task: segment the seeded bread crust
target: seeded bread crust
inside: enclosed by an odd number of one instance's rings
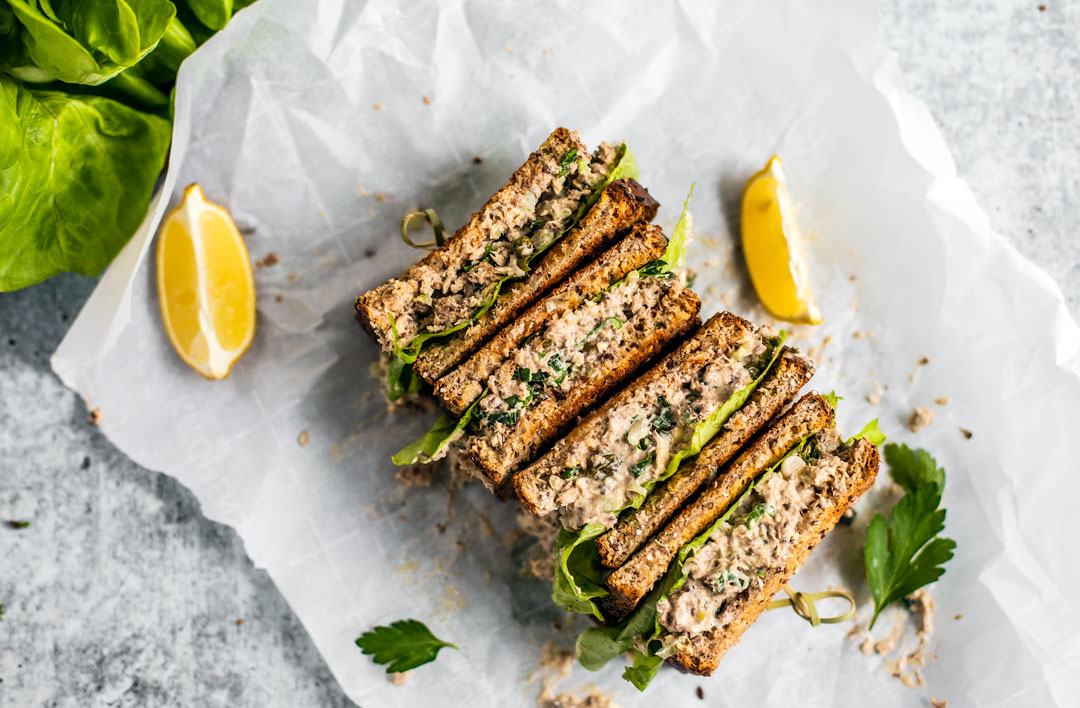
[[[527,191],[524,186],[531,183],[542,172],[556,173],[561,158],[574,148],[583,154],[588,152],[578,133],[561,127],[553,131],[541,145],[512,176],[506,185],[496,192],[480,210],[473,215],[469,223],[462,227],[442,245],[405,271],[399,280],[411,280],[422,265],[444,269],[489,237],[480,229],[481,215],[488,211],[501,210],[505,205],[518,203]],[[388,351],[392,340],[390,323],[385,311],[401,309],[388,300],[392,289],[388,283],[360,295],[355,302],[355,316],[369,333]]]
[[[702,533],[734,503],[754,478],[779,461],[804,438],[821,431],[833,423],[835,413],[822,396],[813,392],[804,396],[751,444],[658,534],[635,553],[626,563],[609,575],[605,584],[611,594],[602,603],[605,613],[618,618],[629,613],[665,573],[680,548]],[[699,457],[694,464],[708,464],[707,460]]]
[[[631,178],[612,182],[577,226],[559,240],[539,258],[526,278],[505,285],[494,305],[466,329],[428,343],[421,351],[412,368],[426,382],[433,385],[509,323],[523,310],[595,257],[600,251],[627,234],[635,223],[651,221],[659,206],[646,189]]]
[[[786,346],[773,366],[743,406],[731,416],[719,434],[701,452],[694,461],[682,466],[674,475],[650,494],[640,508],[629,510],[621,516],[616,526],[596,540],[603,565],[617,569],[644,543],[666,523],[701,486],[715,477],[717,471],[733,457],[765,424],[779,413],[797,394],[813,375],[814,365]]]
[[[463,363],[438,381],[434,388],[434,394],[452,414],[459,416],[482,394],[485,382],[507,358],[511,358],[521,343],[540,330],[557,315],[577,307],[632,271],[660,257],[666,248],[667,240],[658,226],[637,222],[631,234],[608,250],[598,259],[579,271],[521,315]]]
[[[716,314],[690,338],[627,387],[590,414],[541,458],[515,475],[514,486],[525,507],[533,514],[542,516],[557,510],[554,501],[546,492],[548,476],[561,473],[560,459],[565,448],[594,434],[595,429],[602,428],[611,410],[625,403],[638,388],[652,385],[656,381],[670,377],[689,378],[714,359],[717,351],[725,349],[728,342],[738,341],[755,330],[751,323],[729,312]]]
[[[782,570],[773,572],[767,576],[763,587],[751,586],[737,619],[721,631],[691,637],[689,642],[672,656],[669,662],[687,672],[706,676],[711,675],[726,652],[739,641],[740,637],[765,609],[774,596],[781,591],[818,543],[836,524],[842,515],[850,509],[861,495],[873,485],[880,465],[880,455],[877,447],[865,439],[861,439],[842,454],[851,463],[852,479],[846,495],[831,499],[834,505],[827,509],[818,509],[810,525],[795,543],[797,547]]]
[[[637,329],[630,321],[622,329],[625,342],[630,345],[621,358],[608,361],[589,378],[587,384],[572,387],[564,398],[550,397],[525,409],[509,438],[497,445],[486,438],[474,436],[467,438],[466,449],[471,458],[497,489],[506,486],[513,472],[532,459],[536,452],[571,427],[580,415],[627,378],[662,352],[668,345],[699,325],[700,301],[692,291],[676,283],[673,295],[663,303],[663,312],[647,318],[642,329]],[[546,299],[537,306],[543,307]]]

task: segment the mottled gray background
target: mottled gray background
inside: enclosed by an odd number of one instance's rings
[[[8,611],[0,625],[0,708],[31,706],[351,706],[306,634],[266,574],[254,568],[234,530],[205,520],[192,493],[172,480],[131,463],[88,424],[86,406],[49,371],[48,359],[95,284],[91,279],[68,275],[14,294],[0,294],[0,519],[28,519],[34,525],[21,531],[0,528],[0,601]],[[1048,1],[1047,5],[1009,0],[885,0],[886,36],[898,53],[911,90],[927,102],[950,143],[961,173],[990,215],[994,227],[1061,284],[1074,317],[1080,314],[1080,124],[1080,4]]]

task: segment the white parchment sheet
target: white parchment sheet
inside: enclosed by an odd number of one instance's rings
[[[1080,336],[1055,284],[994,233],[961,180],[924,106],[906,93],[871,0],[808,2],[430,2],[261,0],[186,62],[178,86],[175,137],[164,193],[141,232],[111,267],[52,360],[57,374],[103,414],[102,429],[131,459],[177,478],[197,495],[207,517],[236,527],[255,563],[267,569],[305,625],[346,692],[362,706],[534,705],[542,645],[570,646],[575,632],[551,628],[559,617],[544,583],[519,577],[520,544],[506,542],[514,511],[474,484],[448,498],[445,484],[408,491],[395,478],[389,455],[424,430],[434,416],[388,415],[368,371],[377,349],[352,318],[353,297],[395,275],[420,256],[396,236],[403,211],[434,206],[451,229],[461,224],[557,125],[578,129],[591,147],[603,140],[627,140],[641,165],[641,180],[664,205],[656,221],[669,230],[692,181],[695,237],[690,254],[707,315],[726,307],[762,322],[732,244],[740,185],[774,153],[782,155],[809,244],[812,277],[826,325],[792,330],[793,342],[814,350],[820,365],[812,387],[845,395],[838,419],[850,432],[875,415],[892,439],[927,446],[949,473],[947,534],[958,541],[958,553],[933,591],[939,611],[924,690],[907,689],[845,637],[846,625],[812,628],[788,612],[767,613],[707,680],[665,669],[644,696],[619,679],[620,666],[593,675],[578,667],[558,687],[572,692],[594,683],[625,706],[686,705],[700,684],[712,705],[923,706],[933,696],[956,706],[1080,705],[1080,588],[1076,435],[1080,430]],[[259,326],[254,345],[225,382],[206,382],[175,357],[160,324],[149,233],[186,184],[196,181],[238,219],[254,259],[275,252],[281,263],[257,271]],[[458,645],[398,688],[352,642],[366,628],[413,616]],[[882,491],[864,498],[855,527],[836,530],[792,583],[801,590],[844,584],[868,607],[860,553],[865,522],[888,498]],[[916,404],[934,408],[937,420],[916,436],[903,425]]]

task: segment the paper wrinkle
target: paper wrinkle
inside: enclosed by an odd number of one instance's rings
[[[1055,283],[994,232],[957,170],[925,105],[905,91],[897,59],[882,42],[876,5],[868,1],[703,4],[682,2],[516,3],[260,0],[199,50],[181,69],[169,173],[145,224],[147,234],[195,180],[236,217],[254,260],[276,252],[279,264],[256,269],[259,316],[256,341],[225,382],[206,382],[179,362],[160,326],[150,239],[137,234],[106,273],[52,359],[55,372],[103,414],[102,432],[138,464],[175,476],[199,498],[206,517],[236,527],[252,560],[274,578],[349,696],[363,705],[535,705],[540,648],[548,640],[569,648],[577,630],[550,626],[567,617],[552,605],[548,585],[519,576],[527,541],[515,540],[513,504],[497,502],[476,485],[455,491],[449,505],[444,482],[408,491],[397,482],[389,455],[424,431],[436,416],[388,413],[369,371],[379,352],[351,315],[354,296],[400,273],[422,255],[399,244],[398,221],[406,210],[435,207],[450,230],[461,225],[557,124],[580,130],[590,148],[605,140],[626,140],[638,158],[643,182],[664,206],[656,222],[670,229],[692,180],[695,239],[689,250],[706,316],[727,307],[757,322],[767,322],[737,256],[738,199],[743,183],[773,153],[782,155],[808,243],[813,287],[827,323],[821,327],[787,326],[793,344],[816,353],[817,373],[809,388],[844,395],[838,419],[847,432],[878,416],[889,438],[929,448],[949,473],[947,534],[958,542],[957,556],[933,591],[939,614],[925,690],[906,689],[843,635],[849,626],[811,628],[781,612],[766,613],[725,658],[713,682],[665,669],[643,696],[620,680],[618,662],[594,675],[578,667],[558,691],[595,683],[626,707],[685,702],[697,685],[731,703],[915,706],[933,696],[961,706],[1076,705],[1080,696],[1080,567],[1073,563],[1078,490],[1067,426],[1080,418],[1080,336]],[[884,476],[858,507],[857,523],[831,533],[792,582],[800,591],[848,586],[869,615],[860,554],[866,522],[897,499]],[[371,625],[414,616],[458,646],[398,688],[352,642]],[[915,405],[931,406],[937,419],[917,436],[905,429]],[[889,610],[879,639],[904,612]]]

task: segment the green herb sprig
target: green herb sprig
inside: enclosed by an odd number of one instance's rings
[[[891,478],[907,492],[895,505],[888,519],[879,512],[871,521],[866,532],[865,561],[866,573],[874,603],[874,614],[870,624],[871,630],[879,614],[890,604],[939,579],[945,573],[944,564],[953,557],[956,542],[938,535],[944,530],[945,509],[939,508],[945,483],[945,473],[929,453],[921,449],[912,450],[905,445],[889,444],[884,449]]]
[[[442,648],[459,648],[454,644],[440,640],[420,621],[413,619],[394,621],[388,626],[377,626],[354,641],[364,654],[371,655],[374,662],[381,665],[387,665],[386,673],[401,673],[434,661]]]

